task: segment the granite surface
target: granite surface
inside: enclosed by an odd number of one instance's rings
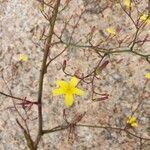
[[[42,60],[44,43],[40,40],[43,29],[48,27],[48,23],[42,15],[40,11],[40,3],[36,0],[0,0],[0,87],[0,91],[6,93],[10,93],[16,96],[33,100],[37,99],[38,86],[40,67]],[[118,127],[123,128],[126,124],[127,117],[133,112],[140,102],[139,96],[145,86],[146,80],[144,76],[147,72],[150,72],[150,64],[142,57],[129,53],[120,53],[104,58],[110,62],[107,67],[100,73],[94,83],[97,93],[109,93],[109,98],[104,101],[93,102],[91,96],[91,85],[82,82],[78,85],[87,93],[82,97],[75,96],[75,105],[67,112],[68,119],[72,119],[76,113],[82,113],[86,112],[85,116],[81,120],[80,124],[86,124]],[[119,4],[114,0],[72,0],[69,4],[67,9],[63,10],[58,16],[55,28],[55,31],[59,36],[64,27],[64,23],[72,16],[69,24],[64,31],[62,38],[66,41],[70,40],[70,35],[73,34],[72,42],[84,45],[88,45],[87,39],[92,28],[96,28],[92,40],[93,45],[103,41],[102,48],[118,47],[117,41],[126,37],[130,37],[120,46],[126,49],[134,35],[136,30],[133,23],[121,8]],[[43,102],[43,112],[44,128],[49,129],[59,125],[65,124],[63,117],[63,109],[66,108],[64,104],[63,96],[53,97],[51,93],[52,89],[56,88],[55,80],[70,80],[70,77],[64,74],[62,70],[63,61],[66,60],[67,62],[66,72],[70,74],[78,73],[79,75],[90,73],[97,64],[100,58],[92,49],[70,46],[65,52],[50,64],[44,79]],[[73,141],[68,141],[69,129],[49,134],[44,135],[39,145],[39,150],[130,150],[140,150],[141,143],[139,139],[126,133],[116,130],[99,128],[76,127],[75,134],[69,135],[74,137]],[[14,101],[10,98],[0,95],[0,150],[24,150],[28,149],[21,130],[16,122],[16,118],[21,120],[17,113],[13,107]],[[134,114],[138,119],[138,127],[133,129],[128,129],[133,133],[141,137],[150,138],[150,100],[149,96],[150,86],[150,81],[146,85],[143,102]],[[35,138],[38,126],[37,115],[37,107],[34,105],[29,113],[29,118],[28,122],[31,135]],[[143,45],[137,44],[135,48],[141,53],[146,54],[150,53],[150,43],[146,41]],[[116,36],[109,40],[105,41],[109,34],[104,30],[112,26],[118,30]],[[59,52],[63,50],[64,46],[63,44],[51,48],[51,57],[56,56]],[[140,1],[138,0],[136,2],[140,12],[147,9],[147,0]],[[139,40],[150,33],[149,25],[146,25],[142,30]],[[26,62],[20,62],[18,58],[20,54],[27,55],[30,59]],[[143,141],[142,146],[142,150],[150,150],[150,141]],[[25,113],[21,107],[17,106],[20,113],[25,116]],[[132,9],[133,18],[136,18],[136,9]],[[79,21],[79,15],[86,9],[86,10]],[[74,32],[73,26],[79,22]],[[60,10],[65,2],[62,0]],[[56,36],[53,41],[57,41]]]

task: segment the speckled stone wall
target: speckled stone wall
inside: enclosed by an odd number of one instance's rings
[[[38,87],[40,67],[42,60],[44,43],[40,40],[43,28],[48,28],[48,23],[42,15],[39,8],[40,4],[37,0],[1,0],[0,3],[0,54],[0,91],[7,93],[11,91],[13,95],[24,98],[25,97],[31,100],[37,100]],[[145,85],[146,80],[144,76],[146,72],[150,72],[150,65],[146,60],[139,56],[129,53],[112,54],[105,59],[111,61],[106,68],[100,74],[94,84],[97,92],[109,94],[109,99],[105,101],[93,102],[91,99],[91,85],[82,83],[78,86],[86,91],[84,97],[75,97],[75,105],[67,112],[69,119],[73,118],[75,113],[86,113],[80,123],[105,126],[124,127],[126,123],[126,119],[138,105],[140,101],[139,96]],[[111,47],[117,47],[117,39],[123,39],[127,36],[134,37],[135,28],[132,22],[126,14],[121,9],[118,3],[114,1],[106,1],[76,0],[72,0],[67,9],[58,15],[58,19],[55,28],[56,33],[59,35],[64,26],[64,22],[73,14],[73,18],[70,22],[70,24],[64,32],[63,37],[65,41],[69,40],[72,31],[72,27],[78,19],[78,16],[85,8],[86,10],[81,19],[78,26],[74,32],[72,42],[75,43],[81,40],[83,44],[88,45],[87,37],[93,26],[96,28],[92,41],[93,45],[101,41],[104,41],[108,34],[105,29],[111,26],[115,27],[118,32],[115,38],[107,42],[102,46],[106,48]],[[55,80],[70,80],[70,77],[65,75],[62,70],[63,60],[67,61],[66,71],[71,74],[78,72],[78,74],[86,74],[92,71],[99,60],[98,56],[92,49],[70,46],[68,50],[50,64],[44,79],[43,102],[43,112],[44,128],[48,129],[64,123],[63,115],[64,103],[63,96],[57,97],[53,97],[51,92],[55,87]],[[69,129],[62,131],[44,135],[39,145],[39,150],[127,150],[140,150],[140,142],[137,138],[122,132],[110,129],[102,129],[93,128],[79,127],[75,129],[76,137],[71,144],[68,140]],[[13,105],[13,100],[0,94],[0,150],[28,150],[21,130],[16,123],[17,114],[12,107]],[[142,104],[134,115],[138,118],[138,127],[134,129],[129,130],[140,137],[150,138],[149,125],[150,106],[148,94],[150,90],[149,82],[146,87],[145,98]],[[31,117],[28,123],[31,131],[31,135],[35,138],[38,125],[37,122],[37,107],[33,106],[30,113]],[[143,45],[137,45],[138,52],[146,54],[150,53],[150,43],[148,41]],[[51,50],[51,56],[56,56],[62,49],[64,46],[54,46]],[[139,2],[138,8],[141,11],[145,10],[147,6],[147,0]],[[20,62],[19,57],[20,53],[26,55],[30,58],[27,62]],[[139,39],[150,33],[148,24],[143,30]],[[143,143],[143,150],[149,150],[150,144],[148,140]],[[129,42],[127,41],[122,44],[123,48],[127,49]],[[133,10],[133,15],[136,19],[136,15]],[[20,113],[24,115],[20,108]],[[105,8],[108,4],[109,8]],[[62,4],[65,2],[62,0]]]

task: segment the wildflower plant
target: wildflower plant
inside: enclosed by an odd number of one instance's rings
[[[18,90],[19,85],[15,85],[20,77],[18,74],[22,70],[18,68],[24,66],[10,60],[7,67],[3,67],[5,63],[0,64],[1,81],[5,88],[2,87],[0,94],[2,97],[7,97],[13,99],[13,106],[9,108],[15,110],[16,122],[23,134],[26,142],[27,147],[31,150],[44,149],[39,142],[46,137],[45,134],[50,134],[56,132],[69,130],[70,136],[74,135],[75,129],[79,129],[77,133],[83,132],[83,128],[95,128],[94,133],[97,130],[107,130],[115,132],[118,137],[123,133],[131,136],[136,141],[140,141],[140,149],[150,138],[145,134],[141,134],[140,131],[134,132],[130,129],[141,126],[134,114],[139,112],[144,101],[149,99],[148,86],[150,78],[150,72],[146,73],[142,79],[147,79],[137,88],[136,83],[129,89],[124,89],[129,87],[126,76],[125,70],[128,68],[128,64],[132,65],[133,60],[136,61],[135,57],[137,56],[138,60],[135,64],[145,63],[143,69],[145,73],[147,63],[148,68],[150,64],[150,54],[145,52],[146,44],[150,41],[148,33],[149,14],[147,8],[150,8],[150,2],[147,4],[145,0],[146,7],[141,9],[142,1],[124,0],[98,1],[100,0],[82,0],[81,7],[75,7],[74,2],[78,6],[77,1],[73,0],[43,0],[38,0],[39,7],[37,8],[45,20],[41,23],[42,21],[34,28],[29,32],[33,35],[41,32],[40,41],[34,42],[38,48],[39,56],[36,50],[31,52],[40,63],[40,69],[38,64],[31,73],[31,76],[28,75],[24,77],[29,79],[29,86],[23,86],[29,89],[27,94],[22,92],[20,97],[15,95],[15,90]],[[133,110],[130,116],[126,120],[126,124],[123,126],[123,121],[118,119],[119,125],[114,120],[115,113],[124,113],[124,109],[120,109],[127,106],[123,104],[130,104]],[[52,87],[48,88],[45,76],[54,80],[58,69],[62,75],[71,80],[67,81],[60,79],[56,81],[56,88]],[[56,97],[50,99],[50,94],[57,96],[63,95],[62,100],[64,99],[65,109],[52,105],[49,108],[49,101],[56,101]],[[46,118],[51,118],[51,115],[45,113],[55,110],[52,107],[59,111],[58,114],[65,113],[54,120],[61,119],[54,125],[52,120],[50,128]],[[86,91],[89,96],[83,105],[82,100],[86,97],[81,97],[80,110],[78,106],[72,107],[75,103],[76,96],[84,96]],[[19,62],[27,62],[30,58],[22,52],[18,57]],[[30,86],[36,89],[37,99],[31,98],[33,94],[30,90]],[[81,81],[87,90],[77,87]],[[114,71],[118,71],[125,66],[122,73],[116,75]],[[10,58],[15,54],[8,47]],[[131,77],[134,73],[130,71],[135,65],[127,71]],[[132,102],[127,98],[128,94],[132,95]],[[122,19],[113,20],[120,14]],[[39,70],[39,79],[34,78]],[[36,125],[37,128],[30,127],[30,123]],[[24,71],[30,71],[33,67],[29,67]],[[93,118],[90,120],[84,120],[84,117]],[[134,59],[126,59],[127,56],[131,57],[134,56]],[[58,62],[61,67],[56,68]],[[44,88],[49,90],[46,94]],[[6,101],[1,101],[0,106]],[[128,135],[122,140],[128,139]],[[3,53],[4,61],[6,61],[5,56]],[[136,89],[138,92],[132,94]],[[34,87],[38,85],[38,90]],[[79,112],[82,108],[84,112]],[[64,112],[68,110],[68,115]],[[99,133],[98,140],[101,138]],[[141,69],[139,73],[143,74]],[[116,68],[120,65],[123,67]],[[78,66],[74,66],[77,62]],[[137,94],[134,98],[133,94]],[[26,97],[30,94],[30,98]],[[35,80],[30,82],[30,79]],[[80,142],[80,137],[77,143]],[[141,111],[148,111],[144,109]],[[71,57],[75,55],[73,59]],[[71,61],[73,66],[71,67]],[[138,74],[140,78],[142,76]],[[129,143],[125,141],[123,143]],[[89,133],[84,134],[88,135]]]

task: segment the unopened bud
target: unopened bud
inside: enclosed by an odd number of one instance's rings
[[[64,71],[66,67],[67,62],[66,61],[65,59],[62,66],[62,70]]]

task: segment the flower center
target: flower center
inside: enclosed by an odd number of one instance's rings
[[[73,93],[73,88],[69,83],[68,85],[65,90],[66,90],[66,93],[71,94]]]

